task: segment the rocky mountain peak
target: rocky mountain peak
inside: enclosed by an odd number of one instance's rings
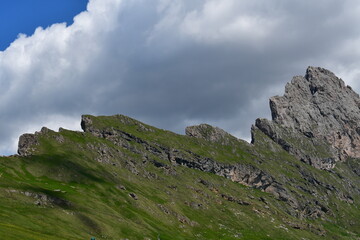
[[[356,93],[332,72],[323,68],[309,66],[304,77],[296,76],[286,86],[284,95],[270,98],[270,106],[272,115],[273,123],[290,130],[295,134],[300,134],[314,142],[318,141],[328,143],[330,147],[329,151],[332,152],[332,158],[336,161],[345,159],[349,157],[356,158],[360,157],[360,99],[358,94]],[[275,129],[268,126],[264,127],[265,121],[258,120],[256,125],[264,129]],[[311,155],[305,157],[311,160]]]

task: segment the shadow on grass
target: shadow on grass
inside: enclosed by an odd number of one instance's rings
[[[25,165],[31,167],[40,168],[39,170],[45,173],[45,176],[58,180],[68,182],[83,183],[87,184],[92,183],[99,183],[114,182],[114,179],[111,174],[106,171],[102,168],[94,164],[94,166],[84,166],[84,159],[79,158],[78,156],[74,156],[55,154],[44,154],[42,155],[35,155],[28,157],[21,158]]]

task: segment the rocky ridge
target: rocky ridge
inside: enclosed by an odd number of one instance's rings
[[[84,131],[92,134],[92,135],[106,139],[134,153],[142,155],[146,160],[155,166],[164,169],[172,175],[176,170],[176,166],[183,166],[204,172],[208,172],[223,177],[230,179],[235,182],[272,194],[277,199],[285,202],[290,206],[289,213],[297,217],[314,218],[322,217],[330,213],[329,208],[323,206],[327,205],[315,200],[299,201],[300,196],[288,190],[285,185],[292,181],[289,179],[277,179],[273,176],[265,171],[260,169],[253,165],[240,163],[232,164],[228,164],[220,162],[208,157],[204,157],[189,150],[171,147],[142,139],[128,132],[115,127],[98,128],[93,121],[93,117],[85,115],[82,118],[81,125]],[[224,146],[231,146],[235,147],[235,143],[240,141],[230,134],[219,128],[204,124],[188,127],[186,127],[186,135],[192,138],[198,138]],[[301,186],[295,183],[290,183],[293,187],[298,188],[308,193],[319,195],[318,190],[313,190],[314,184],[323,191],[331,191],[340,199],[344,199],[351,202],[352,197],[346,192],[339,190],[333,186],[322,182],[304,169],[299,170],[304,180],[313,184]],[[122,115],[117,115],[116,118],[123,124],[132,125],[136,125],[141,131],[152,132],[152,129],[137,121]],[[131,163],[126,164],[132,172],[137,174],[140,172],[139,167]],[[159,162],[152,159],[152,154],[168,163]],[[323,201],[329,202],[329,196],[325,195]],[[319,143],[313,147],[315,151],[319,149]],[[100,152],[110,152],[108,151],[100,148]],[[138,144],[136,147],[132,143]]]
[[[284,97],[275,96],[270,99],[270,104],[273,120],[257,119],[255,124],[252,128],[252,144],[258,143],[254,133],[258,129],[288,152],[302,161],[311,165],[316,168],[329,170],[334,168],[336,161],[344,160],[348,157],[356,157],[358,135],[352,136],[356,133],[357,125],[351,118],[360,119],[359,102],[359,96],[348,87],[344,85],[343,81],[327,70],[320,68],[308,67],[305,77],[296,77],[286,85]],[[136,154],[142,155],[144,159],[159,167],[166,169],[170,173],[176,172],[174,167],[179,165],[218,175],[247,186],[259,189],[272,194],[280,200],[286,201],[295,209],[305,209],[305,206],[298,202],[281,181],[277,180],[270,174],[250,164],[226,164],[207,157],[202,156],[188,150],[178,149],[145,140],[118,128],[109,126],[104,128],[98,127],[93,122],[93,116],[83,115],[81,122],[81,126],[84,132],[90,133],[95,136],[109,140],[115,144]],[[186,127],[185,132],[188,137],[201,139],[224,146],[234,146],[245,143],[220,128],[205,124],[199,125]],[[29,156],[34,151],[34,147],[39,144],[38,137],[47,133],[50,129],[44,128],[39,132],[32,134],[25,134],[20,137],[18,153],[22,156]],[[154,132],[152,128],[123,115],[116,115],[118,121],[126,125],[136,125],[139,131],[146,132]],[[99,152],[98,162],[110,163],[112,158],[120,154],[110,150],[106,146],[95,150],[92,145],[91,149]],[[329,136],[340,133],[344,134],[338,138],[347,140],[342,143],[348,143],[345,150],[340,149],[339,141],[329,141],[334,139]],[[133,162],[129,161],[125,165],[136,175],[139,171]],[[167,165],[154,160],[149,161],[151,154],[169,163]],[[350,106],[344,107],[345,101],[350,101]],[[323,189],[330,188],[323,183]],[[330,106],[335,106],[335,110],[331,110]],[[140,146],[134,146],[133,142]],[[320,182],[311,178],[315,182]],[[306,179],[310,181],[307,175]]]
[[[115,128],[101,129],[95,127],[89,116],[83,115],[81,125],[84,131],[92,134],[95,136],[104,138],[119,146],[123,147],[133,152],[142,154],[145,158],[149,158],[149,155],[152,154],[168,162],[173,166],[180,165],[199,170],[204,172],[208,172],[230,179],[235,182],[262,190],[273,194],[278,198],[286,201],[290,200],[295,205],[297,204],[295,200],[291,198],[286,189],[270,175],[263,171],[251,165],[237,164],[232,165],[218,162],[210,158],[203,157],[190,151],[186,151],[148,142],[133,135]],[[229,144],[231,140],[237,139],[233,136],[218,127],[213,127],[209,125],[201,124],[203,125],[188,127],[186,129],[186,134],[191,137],[205,138],[207,140],[223,144]],[[135,142],[141,145],[145,150],[143,153],[139,148],[135,148],[128,142]],[[168,168],[168,165],[153,161],[154,166]],[[120,121],[126,122],[130,119],[125,116],[118,115]],[[140,124],[136,122],[135,124]]]
[[[272,122],[265,119],[257,119],[255,126],[261,130],[290,153],[296,156],[301,160],[317,168],[324,169],[332,169],[337,161],[343,161],[349,158],[360,158],[360,100],[359,95],[352,90],[351,87],[345,85],[343,81],[328,70],[317,67],[308,67],[305,76],[296,76],[286,85],[284,96],[277,96],[270,98],[270,105],[272,116]],[[321,151],[318,150],[320,145]]]
[[[194,169],[203,173],[216,175],[265,194],[269,193],[272,198],[282,204],[283,210],[293,218],[313,220],[318,219],[328,221],[341,213],[344,204],[351,209],[357,208],[360,192],[358,185],[359,170],[353,158],[359,158],[359,145],[358,120],[360,120],[359,96],[348,87],[330,71],[320,68],[308,67],[305,77],[295,77],[286,87],[284,97],[275,96],[270,99],[272,120],[257,119],[252,129],[252,145],[238,139],[220,128],[204,124],[187,127],[185,136],[154,128],[131,118],[121,115],[96,117],[88,115],[82,115],[81,126],[84,132],[73,133],[85,144],[73,142],[76,149],[90,154],[91,161],[102,166],[125,169],[135,176],[148,180],[155,181],[165,177],[177,177],[181,169]],[[57,133],[44,127],[34,134],[25,134],[20,137],[18,152],[20,156],[30,160],[34,156],[38,156],[44,143],[61,147],[75,140],[67,138],[71,131],[61,129]],[[254,203],[248,198],[239,198],[225,192],[219,192],[208,182],[200,180],[201,184],[208,187],[222,199],[243,206],[250,206]],[[40,192],[11,190],[11,193],[20,193],[38,200],[41,205],[57,205],[58,198],[51,199]],[[181,221],[195,227],[197,223],[164,205],[158,204],[159,209],[167,214],[177,216]],[[306,224],[285,221],[292,228],[313,231],[318,235],[327,235],[323,228],[313,228]],[[202,203],[195,201],[186,201],[186,205],[197,210],[205,208]],[[127,194],[134,200],[141,201],[142,194],[133,190]],[[264,209],[270,209],[266,200],[260,199],[264,204]],[[121,191],[128,189],[117,183]],[[149,169],[156,169],[165,175]],[[256,214],[264,214],[256,209]],[[198,193],[193,187],[188,187]]]

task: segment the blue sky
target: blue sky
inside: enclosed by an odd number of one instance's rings
[[[76,130],[80,129],[81,114],[105,115],[124,114],[152,125],[182,134],[187,125],[206,123],[220,127],[238,137],[249,140],[251,126],[258,117],[270,118],[269,101],[270,96],[283,94],[285,85],[295,75],[304,75],[308,66],[320,66],[330,70],[340,77],[356,91],[360,92],[360,1],[356,0],[195,0],[89,0],[88,4],[82,0],[0,0],[0,7],[0,124],[0,155],[16,153],[19,136],[24,133],[33,133],[43,126],[56,130],[60,127]],[[16,38],[22,32],[27,34]]]
[[[82,11],[86,10],[86,7],[88,0],[0,0],[0,50],[5,50],[9,45],[12,42],[16,39],[19,33],[23,33],[30,36],[39,25],[45,28],[54,23],[66,22],[72,25],[73,17]]]

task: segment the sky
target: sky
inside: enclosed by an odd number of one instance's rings
[[[86,10],[88,0],[53,0],[49,1],[45,0],[2,0],[0,3],[0,50],[5,50],[17,37],[21,33],[28,35],[31,35],[37,27],[41,26],[45,28],[55,23],[65,22],[69,25],[73,23],[73,17],[82,11]]]
[[[356,0],[256,0],[120,0],[60,1],[34,0],[32,6],[25,0],[0,2],[0,155],[16,153],[18,137],[23,133],[39,131],[43,125],[55,130],[61,127],[80,131],[81,114],[105,115],[124,114],[160,128],[183,134],[185,126],[203,123],[207,123],[220,127],[240,138],[249,140],[251,126],[258,117],[271,118],[267,99],[274,95],[282,95],[286,84],[296,75],[304,75],[308,66],[321,66],[334,72],[356,91],[360,91],[360,2]]]

